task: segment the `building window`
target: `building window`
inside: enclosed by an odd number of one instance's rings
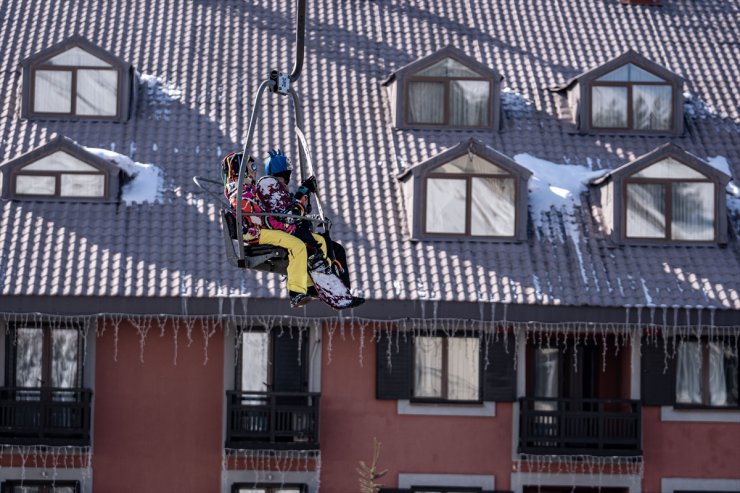
[[[462,401],[480,401],[480,342],[479,338],[416,336],[414,340],[414,376],[413,399],[418,400]]]
[[[516,192],[517,180],[511,173],[476,155],[466,154],[430,171],[425,179],[426,189],[424,218],[425,222],[424,232],[428,234],[445,234],[488,237],[511,237],[515,235],[517,214],[516,209]]]
[[[23,73],[23,89],[22,118],[39,119],[124,121],[128,119],[136,77],[134,68],[111,53],[97,46],[80,36],[72,36],[64,41],[32,55],[21,61]]]
[[[407,107],[406,120],[409,125],[467,127],[487,127],[491,125],[491,103],[492,81],[451,57],[447,57],[410,76],[407,83]]]
[[[6,360],[6,386],[19,388],[26,399],[40,399],[40,390],[47,387],[57,390],[60,396],[64,395],[63,390],[81,387],[82,363],[81,359],[83,342],[78,328],[56,328],[20,325],[14,328],[9,334],[8,348],[9,356]]]
[[[673,88],[670,82],[632,63],[628,63],[594,80],[591,85],[591,127],[595,129],[615,129],[649,131],[666,131],[672,129],[673,115]]]
[[[57,151],[15,171],[14,188],[15,195],[20,196],[72,197],[79,198],[104,198],[107,190],[107,183],[106,174],[99,169],[63,151]]]
[[[447,403],[451,404],[493,402],[513,402],[516,398],[516,371],[514,363],[514,337],[500,337],[450,336],[440,333],[431,332],[423,336],[419,335],[393,334],[378,343],[376,354],[376,398],[383,400],[408,400],[414,403]]]
[[[5,481],[2,485],[2,493],[79,493],[80,489],[80,482],[72,481],[54,481],[16,480],[14,481]]]
[[[79,47],[73,47],[33,67],[31,73],[31,107],[34,114],[51,116],[55,115],[68,116],[75,115],[89,117],[116,117],[119,113],[119,95],[121,82],[118,68]]]
[[[62,136],[56,136],[48,143],[1,165],[2,177],[2,196],[6,198],[38,201],[63,199],[94,202],[117,201],[120,193],[120,185],[127,177],[116,164],[92,153],[75,142]]]
[[[232,493],[306,493],[307,489],[305,485],[257,485],[251,484],[247,485],[241,484],[235,484],[232,488]]]
[[[627,239],[666,239],[684,241],[713,241],[716,236],[716,184],[708,177],[696,170],[672,158],[666,158],[631,175],[625,179],[626,235]]]
[[[680,341],[678,345],[676,368],[676,390],[675,401],[677,405],[682,405],[712,407],[738,407],[739,403],[738,390],[738,355],[736,350],[729,344],[718,341],[710,342],[704,341]]]
[[[382,84],[386,89],[391,105],[391,114],[392,120],[397,128],[497,129],[500,123],[500,94],[503,77],[492,68],[485,65],[452,46],[449,46],[396,70]]]

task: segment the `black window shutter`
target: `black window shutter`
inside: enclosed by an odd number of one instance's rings
[[[272,330],[273,344],[273,385],[272,390],[276,392],[307,392],[307,358],[305,357],[307,349],[307,331],[300,331],[294,328],[281,329],[277,328]]]
[[[392,332],[385,332],[376,344],[376,398],[380,400],[388,400],[411,399],[411,392],[412,364],[413,360],[412,349],[412,335],[408,334]],[[388,352],[390,348],[390,360]]]
[[[654,338],[647,339],[643,337],[641,349],[641,398],[644,405],[654,406],[673,405],[675,401],[675,358],[666,358],[664,343],[670,342],[659,336],[656,342]],[[674,350],[671,346],[669,353]]]
[[[486,363],[486,348],[481,348],[480,365],[483,372],[483,401],[511,402],[516,400],[516,388],[517,378],[514,360],[515,354],[515,338],[513,334],[509,334],[506,338],[500,333],[497,337],[491,336],[485,337],[481,340],[488,345],[487,358],[487,367]]]

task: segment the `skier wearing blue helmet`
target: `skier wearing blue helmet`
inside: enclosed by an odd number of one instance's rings
[[[291,306],[296,307],[304,305],[311,299],[308,293],[309,280],[307,270],[330,271],[330,264],[326,254],[326,242],[322,236],[311,232],[310,223],[302,220],[296,221],[291,218],[267,216],[265,223],[266,229],[288,233],[290,240],[281,235],[274,241],[280,241],[289,252],[289,262],[287,272]],[[295,195],[291,194],[288,190],[292,169],[289,159],[280,149],[272,149],[265,161],[265,175],[257,183],[257,196],[265,211],[283,214],[304,215],[310,211],[310,194],[316,192],[316,181],[313,176],[303,181]],[[294,237],[299,242],[291,241]]]

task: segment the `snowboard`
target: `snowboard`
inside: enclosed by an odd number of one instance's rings
[[[313,282],[319,297],[324,303],[336,310],[340,310],[355,307],[361,305],[366,299],[353,296],[348,288],[336,274],[318,270],[309,271],[309,275]]]

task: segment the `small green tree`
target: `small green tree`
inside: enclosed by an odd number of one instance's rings
[[[359,465],[356,469],[360,477],[359,479],[360,493],[378,493],[382,485],[374,481],[384,476],[388,472],[387,469],[379,472],[378,473],[377,466],[381,444],[374,436],[374,446],[373,459],[371,464],[369,467],[363,460],[359,461]]]

